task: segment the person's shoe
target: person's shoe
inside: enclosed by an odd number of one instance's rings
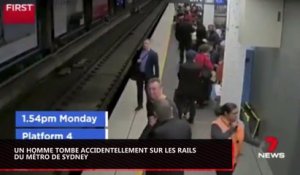
[[[135,109],[135,111],[138,111],[142,109],[144,107],[142,106],[137,106]]]
[[[182,117],[182,119],[188,120],[187,119],[187,114],[185,112]]]

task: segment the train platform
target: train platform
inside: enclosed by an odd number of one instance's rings
[[[175,12],[174,4],[169,4],[154,32],[151,38],[152,42],[152,49],[158,53],[159,58],[160,73],[165,95],[166,94],[169,99],[173,99],[173,95],[178,83],[177,75],[179,58],[179,54],[177,42],[174,35],[173,21],[173,16]],[[145,108],[137,112],[134,110],[137,105],[137,91],[135,81],[129,80],[113,112],[110,117],[109,124],[110,129],[109,132],[109,139],[138,139],[142,131],[147,123],[146,110]],[[273,174],[267,162],[259,160],[257,158],[258,149],[246,144],[243,154],[239,163],[235,171],[234,175],[271,175]],[[210,105],[203,109],[197,109],[197,111],[194,123],[191,125],[192,129],[192,135],[193,139],[210,139],[210,127],[211,123],[215,118],[213,105]],[[112,172],[83,172],[82,175],[102,175],[142,175],[143,172],[130,171],[124,172],[118,171]],[[216,172],[185,172],[186,175],[214,175]],[[143,98],[146,99],[145,93]]]
[[[220,58],[224,60],[220,104],[231,102],[236,104],[240,110],[242,120],[245,121],[246,131],[250,131],[251,135],[266,142],[262,149],[253,147],[246,143],[234,175],[296,175],[300,171],[299,160],[300,129],[299,90],[300,61],[299,57],[300,23],[295,16],[299,16],[300,1],[294,0],[263,1],[255,0],[149,0],[52,0],[47,1],[28,0],[11,2],[16,5],[30,3],[35,5],[31,23],[8,22],[4,13],[0,15],[0,108],[0,127],[4,132],[0,132],[0,139],[7,140],[16,139],[16,111],[106,111],[109,115],[109,139],[138,139],[147,122],[146,111],[146,94],[144,94],[144,108],[137,112],[137,87],[135,81],[128,79],[132,60],[145,38],[151,37],[151,47],[159,54],[160,77],[165,93],[169,99],[173,99],[174,92],[178,85],[179,51],[175,36],[174,16],[176,12],[190,11],[197,21],[194,25],[196,29],[202,22],[206,30],[206,37],[209,42],[214,37],[209,25],[213,25],[225,50]],[[204,108],[197,108],[195,120],[191,126],[193,139],[209,139],[211,122],[216,118],[214,112],[215,106],[212,102]],[[94,171],[75,172],[67,170],[62,172],[49,170],[49,172],[31,172],[38,175],[143,175],[142,170],[110,170],[106,172]],[[186,171],[185,175],[212,175],[216,172],[200,172]],[[26,171],[22,172],[0,172],[0,175],[32,174]],[[273,152],[265,152],[272,147],[272,143],[266,140],[271,137],[277,142]],[[7,1],[2,1],[0,5],[5,12]],[[193,40],[197,39],[196,31],[192,35]],[[18,14],[18,10],[11,11]]]

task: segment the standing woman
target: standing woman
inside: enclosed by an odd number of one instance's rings
[[[252,139],[252,138],[249,133],[245,131],[244,123],[243,122],[239,120],[238,115],[239,111],[237,105],[233,103],[227,103],[222,106],[216,111],[216,116],[217,114],[218,118],[212,122],[211,129],[211,138],[214,139],[232,139],[233,144],[234,148],[234,153],[233,157],[234,163],[234,168],[236,167],[237,163],[242,151],[244,141],[250,144],[258,147],[261,143],[257,140]],[[225,172],[223,171],[221,172],[216,172],[217,175],[232,175],[234,171],[229,171]]]
[[[207,105],[209,101],[212,87],[211,76],[212,76],[211,72],[213,71],[214,67],[211,61],[209,51],[210,53],[211,47],[211,46],[207,44],[204,44],[200,46],[199,51],[195,58],[195,63],[199,65],[201,69],[200,80],[201,78],[201,87],[198,100],[198,103],[200,106]]]

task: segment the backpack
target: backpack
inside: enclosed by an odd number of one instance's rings
[[[204,59],[205,59],[207,58],[202,58],[202,63],[200,65],[201,69],[200,76],[201,78],[210,79],[212,75],[211,70],[206,67],[203,63]]]

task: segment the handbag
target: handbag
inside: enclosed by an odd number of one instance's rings
[[[213,84],[212,88],[211,95],[210,95],[212,100],[214,101],[218,101],[217,100],[221,95],[221,85],[219,84]]]

